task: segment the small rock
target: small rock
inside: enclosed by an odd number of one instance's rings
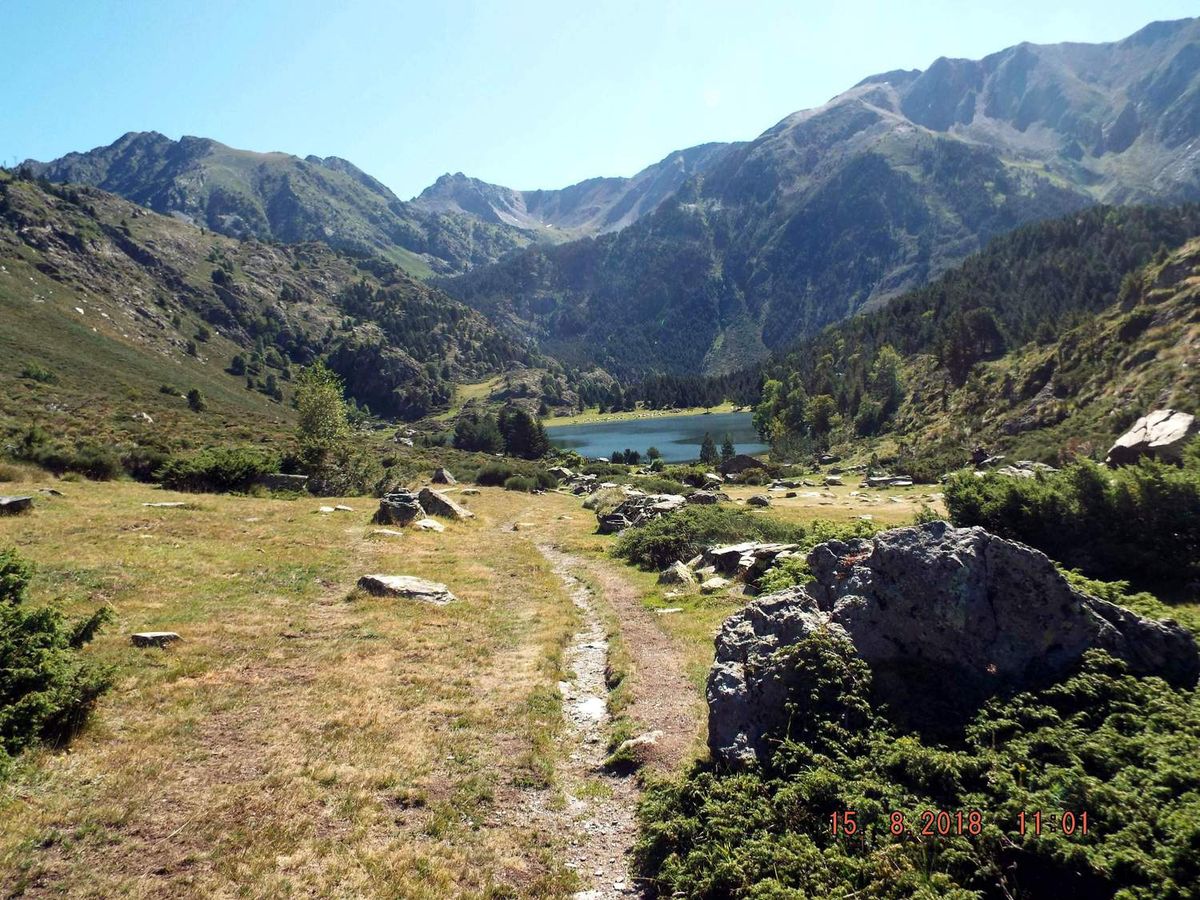
[[[402,490],[387,493],[380,501],[380,505],[373,519],[374,524],[389,525],[406,525],[415,520],[425,518],[426,512],[419,501],[418,496],[410,491]]]
[[[337,505],[333,507],[333,511],[344,512],[352,512],[355,510],[353,508],[347,505]]]
[[[457,599],[444,584],[404,575],[387,575],[378,574],[364,576],[358,580],[358,587],[374,596],[405,598],[442,605]]]
[[[460,493],[464,496],[475,496],[481,493],[478,488],[463,488]]]
[[[383,528],[381,529],[376,529],[371,532],[372,537],[373,536],[401,537],[405,534],[403,532],[390,529]]]
[[[839,486],[844,484],[844,483],[841,477],[836,475],[830,475],[825,477],[824,482],[825,486]]]
[[[659,575],[658,580],[658,584],[669,584],[694,586],[696,583],[696,578],[692,571],[682,562],[676,561]]]
[[[174,632],[167,632],[157,631],[155,632],[149,632],[135,633],[131,635],[131,641],[134,646],[139,647],[165,647],[171,643],[181,640],[180,635]]]
[[[332,513],[335,511],[335,507],[322,505],[318,509],[318,513]]]
[[[683,611],[683,609],[679,607],[669,607],[666,608],[655,610],[656,613],[660,615],[665,615],[679,613]]]
[[[749,497],[746,504],[757,507],[769,507],[771,502],[769,497],[762,495],[756,495]]]
[[[445,526],[441,523],[429,518],[424,518],[413,523],[415,527],[421,530],[441,533],[445,531]]]
[[[54,488],[42,488],[37,492],[50,496],[60,497],[65,496],[62,492]]]
[[[189,505],[185,502],[148,502],[141,504],[145,507],[158,508],[183,508]]]
[[[728,587],[732,582],[719,576],[712,576],[700,585],[702,593],[711,594],[723,590]]]

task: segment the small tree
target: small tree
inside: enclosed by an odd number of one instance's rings
[[[246,375],[246,360],[243,355],[237,354],[232,359],[230,364],[229,371],[232,375],[240,377]]]
[[[659,460],[662,456],[661,452],[656,446],[652,446],[647,449],[646,454],[650,460]]]
[[[728,432],[724,438],[720,453],[722,462],[730,460],[736,455],[736,449]]]
[[[207,408],[207,403],[201,391],[197,388],[192,388],[187,393],[186,398],[189,408],[195,412],[204,412]]]
[[[349,442],[350,430],[341,379],[322,363],[318,362],[304,370],[297,380],[296,402],[299,418],[297,433],[301,457],[308,467],[318,470],[328,466],[345,453]]]
[[[714,441],[710,433],[706,432],[700,447],[700,462],[707,465],[712,465],[717,463],[719,459],[719,455]]]

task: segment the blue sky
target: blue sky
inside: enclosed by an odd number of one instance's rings
[[[596,175],[628,175],[676,149],[708,141],[750,139],[792,111],[820,104],[870,74],[898,68],[924,68],[939,55],[977,58],[1018,42],[1117,40],[1151,21],[1197,14],[1196,3],[1171,0],[1040,0],[817,3],[687,0],[521,2],[385,2],[381,0],[123,0],[0,0],[0,83],[5,87],[0,132],[0,163],[48,158],[109,143],[131,129],[208,136],[241,148],[344,156],[407,198],[449,170],[518,188],[559,187]]]

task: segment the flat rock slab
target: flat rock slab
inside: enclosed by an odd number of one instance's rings
[[[360,577],[358,587],[375,596],[404,598],[441,605],[446,604],[457,599],[444,584],[404,575],[389,575],[377,574]]]
[[[425,531],[430,531],[440,533],[445,531],[445,526],[441,523],[429,518],[424,518],[413,523],[416,528]]]
[[[22,513],[32,509],[33,502],[33,498],[29,496],[0,496],[0,514],[5,515],[12,515]]]
[[[141,504],[145,507],[158,508],[183,508],[189,505],[185,502],[180,502],[148,502]]]
[[[455,519],[468,519],[474,517],[474,513],[452,500],[443,493],[429,488],[423,488],[418,495],[420,505],[428,514]]]
[[[157,632],[149,632],[135,633],[131,635],[131,641],[134,646],[139,647],[165,647],[174,642],[181,640],[180,635],[174,632]]]
[[[405,536],[403,532],[391,529],[376,529],[371,532],[372,536],[400,537]]]

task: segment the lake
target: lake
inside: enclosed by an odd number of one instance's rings
[[[584,456],[609,458],[614,450],[635,449],[644,455],[650,446],[657,446],[666,462],[684,462],[698,460],[700,445],[706,432],[711,434],[719,449],[726,433],[732,438],[738,452],[754,454],[767,451],[767,447],[754,430],[750,412],[735,412],[662,417],[556,427],[548,426],[547,432],[553,446],[576,451]]]

